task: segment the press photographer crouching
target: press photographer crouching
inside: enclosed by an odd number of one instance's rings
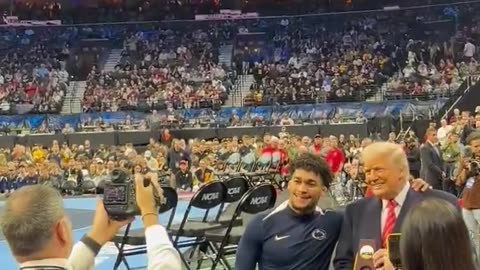
[[[72,224],[66,215],[61,194],[53,188],[42,185],[25,186],[14,192],[7,200],[0,221],[2,231],[16,260],[20,265],[21,270],[39,269],[46,270],[55,269],[62,270],[73,270],[94,269],[94,259],[102,247],[116,235],[121,227],[133,221],[133,217],[129,217],[120,221],[109,216],[102,201],[98,200],[91,229],[77,244],[73,245],[72,232]],[[181,270],[180,258],[178,253],[173,246],[164,227],[158,224],[157,205],[154,197],[153,186],[144,184],[146,176],[140,174],[136,174],[133,178],[135,187],[137,208],[142,217],[147,245],[148,270]],[[156,181],[154,174],[147,176],[152,181]]]

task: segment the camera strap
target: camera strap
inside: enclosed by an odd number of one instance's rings
[[[21,270],[68,270],[67,268],[56,266],[30,266],[28,267],[23,267],[19,269]]]

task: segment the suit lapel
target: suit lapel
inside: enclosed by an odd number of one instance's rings
[[[428,143],[430,146],[431,150],[434,154],[435,158],[436,157],[439,161],[441,157],[440,158],[440,153],[438,148],[435,146],[429,143]]]
[[[382,205],[380,200],[374,197],[372,197],[368,203],[367,210],[364,216],[366,221],[368,224],[365,229],[366,231],[365,237],[362,237],[362,239],[374,239],[377,245],[377,249],[381,247],[381,219]]]
[[[415,191],[411,189],[408,192],[403,205],[402,206],[394,227],[393,232],[398,233],[401,231],[401,227],[406,216],[409,210],[416,204],[421,200],[421,198],[420,194]]]

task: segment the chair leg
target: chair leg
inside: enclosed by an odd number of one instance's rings
[[[116,259],[113,270],[114,270],[118,269],[122,262],[123,262],[127,269],[128,270],[130,270],[131,269],[126,259],[126,257],[124,254],[124,247],[115,243],[115,245],[117,248],[119,252]]]
[[[119,253],[118,254],[114,266],[113,270],[117,270],[119,266],[120,266],[122,262],[126,265],[127,269],[128,270],[130,270],[130,268],[128,264],[124,255],[124,248],[128,238],[128,234],[130,230],[131,224],[132,223],[128,224],[126,228],[125,233],[120,244],[116,243],[114,243],[114,244],[118,250]]]
[[[231,270],[233,269],[230,265],[227,259],[224,254],[224,247],[221,246],[219,247],[213,243],[211,243],[211,247],[214,252],[216,255],[216,256],[213,262],[211,270],[216,270],[216,266],[217,266],[219,262],[225,268],[223,269]]]
[[[186,268],[187,270],[191,270],[191,268],[189,264],[177,246],[174,245],[175,250],[176,249],[180,256],[180,258],[182,262]]]

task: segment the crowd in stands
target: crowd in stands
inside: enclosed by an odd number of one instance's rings
[[[0,109],[3,114],[31,112],[38,113],[56,113],[60,111],[70,80],[69,74],[66,70],[66,61],[69,56],[68,42],[71,37],[67,31],[61,31],[50,29],[39,30],[31,29],[2,28],[2,50],[0,54]]]
[[[183,31],[176,29],[162,29],[150,32],[135,32],[125,36],[121,61],[113,72],[102,72],[94,69],[88,77],[88,85],[83,103],[84,111],[88,112],[97,111],[106,111],[129,110],[140,108],[140,110],[163,109],[169,108],[180,109],[215,107],[222,105],[227,98],[233,83],[228,68],[218,64],[218,46],[222,36],[227,35],[228,29],[220,27],[212,27],[204,30],[200,29]]]
[[[36,145],[32,148],[17,144],[13,149],[0,149],[0,175],[1,181],[0,191],[6,193],[21,185],[36,183],[51,184],[60,188],[66,180],[74,181],[79,185],[86,180],[92,180],[97,187],[105,179],[114,167],[123,167],[135,171],[153,171],[165,176],[177,176],[177,180],[165,178],[184,191],[192,191],[202,184],[229,172],[255,169],[244,164],[261,160],[263,155],[270,155],[267,161],[272,161],[271,165],[279,175],[288,174],[288,161],[305,152],[312,152],[322,156],[327,160],[339,180],[332,190],[337,199],[341,201],[351,190],[353,182],[362,180],[362,170],[359,155],[364,147],[370,143],[381,138],[359,138],[352,134],[337,137],[326,134],[318,134],[311,138],[307,136],[302,137],[290,133],[287,126],[277,134],[266,134],[258,136],[242,136],[220,139],[194,139],[187,141],[175,138],[166,129],[159,142],[151,139],[147,147],[135,147],[131,144],[116,146],[100,145],[96,150],[87,139],[83,145],[61,145],[55,141],[49,146]],[[452,118],[442,120],[439,128],[432,122],[429,128],[434,129],[437,137],[439,150],[445,162],[447,175],[455,183],[459,165],[462,159],[466,138],[472,131],[480,129],[480,107],[474,113],[454,111]],[[421,165],[420,146],[427,141],[428,137],[421,138],[411,130],[406,134],[398,136],[393,132],[389,134],[388,141],[400,144],[404,147],[410,164],[410,174],[419,178]],[[456,194],[458,190],[450,186],[448,191]]]
[[[184,23],[171,23],[139,26],[132,29],[120,26],[91,26],[66,28],[62,30],[5,28],[5,42],[11,45],[14,38],[17,46],[5,53],[3,68],[4,86],[1,111],[59,112],[68,86],[69,71],[78,71],[76,65],[82,61],[71,50],[77,37],[107,38],[123,44],[122,59],[114,71],[105,72],[95,65],[87,78],[87,87],[83,102],[83,111],[88,112],[130,110],[148,111],[165,109],[218,108],[224,104],[235,85],[238,74],[248,72],[254,74],[255,82],[251,87],[251,94],[245,98],[245,105],[322,103],[328,101],[361,101],[381,90],[386,97],[405,98],[448,96],[460,86],[464,77],[477,71],[476,52],[477,26],[469,19],[475,7],[467,8],[460,6],[457,10],[461,25],[456,32],[452,21],[434,32],[426,26],[433,20],[448,19],[442,8],[414,11],[399,11],[389,18],[388,13],[349,15],[348,19],[331,16],[291,17],[272,19],[202,22],[192,28]],[[255,46],[256,41],[234,46],[233,70],[219,62],[219,47],[226,42],[230,43],[237,36],[254,32],[265,34],[264,46]],[[102,56],[98,55],[93,63],[101,61]],[[69,58],[74,59],[71,65],[65,64]],[[18,106],[23,103],[29,106]]]
[[[428,97],[449,96],[460,86],[466,76],[477,72],[476,49],[474,42],[470,37],[476,36],[477,24],[473,22],[456,32],[450,24],[434,31],[425,26],[428,22],[438,18],[440,11],[434,12],[430,11],[427,15],[414,12],[404,13],[398,17],[388,17],[384,14],[368,15],[344,23],[340,20],[323,21],[319,18],[285,18],[278,22],[262,22],[258,25],[247,25],[242,28],[244,32],[253,32],[260,29],[271,32],[266,46],[240,48],[236,57],[237,69],[241,68],[256,77],[250,95],[246,97],[246,103],[254,105],[271,104],[310,103],[329,101],[360,101],[373,94],[381,87],[384,95],[403,98],[424,96]],[[472,10],[460,9],[461,14],[468,17]],[[466,47],[455,46],[459,42]]]
[[[101,145],[95,150],[87,139],[83,145],[61,145],[55,141],[49,146],[36,145],[32,148],[17,144],[13,149],[2,149],[0,156],[0,192],[9,193],[24,185],[35,184],[46,184],[61,188],[66,181],[74,181],[80,187],[83,181],[92,180],[98,188],[114,167],[120,167],[127,168],[132,171],[152,171],[164,175],[176,176],[171,182],[183,191],[191,191],[203,183],[211,181],[216,175],[239,170],[240,164],[246,157],[255,161],[265,155],[280,153],[277,163],[278,173],[286,173],[288,160],[295,157],[300,153],[311,151],[325,156],[339,172],[345,154],[349,159],[358,152],[361,147],[360,141],[352,135],[347,139],[343,134],[339,138],[317,135],[313,138],[296,136],[284,131],[277,136],[267,134],[263,136],[245,136],[221,139],[205,140],[198,139],[187,141],[173,138],[168,132],[164,132],[161,143],[152,139],[146,149],[139,149],[130,144],[119,146],[109,146]],[[344,155],[339,148],[347,150]]]

